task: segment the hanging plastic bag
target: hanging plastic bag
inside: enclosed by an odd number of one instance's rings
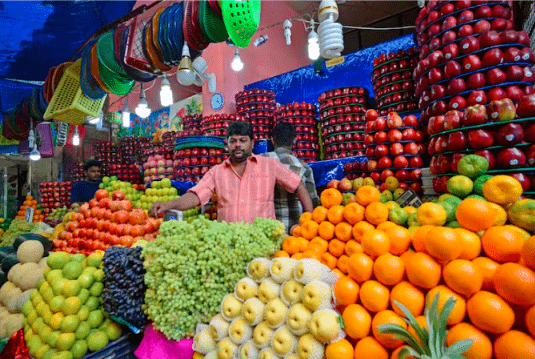
[[[193,355],[193,339],[184,339],[180,341],[169,340],[164,334],[154,329],[151,323],[146,326],[143,339],[137,350],[135,351],[135,355],[140,359],[191,359]]]

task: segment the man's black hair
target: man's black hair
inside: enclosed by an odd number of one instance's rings
[[[237,121],[232,123],[231,123],[227,129],[227,138],[228,138],[235,135],[242,136],[249,136],[252,141],[253,139],[253,130],[249,123],[242,121]]]
[[[291,148],[293,146],[293,142],[296,136],[295,131],[293,127],[290,123],[284,122],[280,122],[275,125],[272,132],[272,136],[275,146],[282,146]]]
[[[83,167],[83,168],[84,171],[88,171],[91,167],[96,167],[101,168],[101,162],[97,160],[93,159],[86,161]]]

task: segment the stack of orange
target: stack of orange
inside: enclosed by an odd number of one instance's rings
[[[447,340],[448,345],[463,339],[474,339],[473,346],[463,355],[469,359],[535,358],[535,236],[529,238],[526,232],[513,225],[496,225],[496,213],[489,202],[471,198],[466,199],[458,206],[456,216],[463,228],[451,228],[427,224],[421,226],[413,232],[388,221],[388,207],[379,202],[380,192],[373,186],[364,186],[356,192],[357,202],[341,207],[341,195],[337,190],[327,189],[321,195],[321,205],[312,214],[306,213],[301,217],[301,223],[283,243],[283,251],[293,258],[316,258],[341,275],[334,289],[337,302],[344,319],[347,339],[328,345],[327,359],[348,359],[352,358],[395,359],[403,343],[390,335],[378,334],[377,326],[388,322],[408,327],[402,318],[402,312],[392,302],[398,301],[408,308],[421,325],[425,325],[423,314],[426,299],[440,293],[439,307],[452,295],[457,301],[448,321],[449,329]],[[434,223],[433,203],[425,205],[418,214],[422,222]],[[354,349],[348,353],[349,346]]]
[[[35,209],[34,213],[33,222],[33,223],[42,222],[44,221],[45,217],[45,216],[39,208],[38,210],[38,202],[31,195],[27,195],[29,196],[26,196],[25,200],[19,209],[15,218],[16,219],[24,220],[25,219],[26,209],[31,207]]]

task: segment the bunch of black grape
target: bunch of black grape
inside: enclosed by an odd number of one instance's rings
[[[105,274],[103,294],[103,308],[112,316],[118,317],[124,320],[136,328],[143,328],[147,322],[147,318],[142,309],[146,287],[144,282],[145,270],[143,266],[143,261],[140,256],[142,251],[141,247],[130,248],[114,246],[106,250],[103,260],[104,261],[103,268]]]

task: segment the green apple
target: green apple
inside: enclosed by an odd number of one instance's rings
[[[83,304],[78,312],[78,317],[80,321],[84,321],[88,319],[90,311],[88,307],[84,305]]]
[[[110,182],[110,178],[108,176],[104,176],[102,179],[102,183],[108,183]]]
[[[55,330],[57,331],[53,331],[48,334],[46,341],[51,347],[56,347],[57,341],[58,340],[61,333],[62,332]]]
[[[85,289],[90,288],[94,281],[94,276],[88,273],[81,273],[83,274],[79,276],[77,280],[80,286]]]
[[[104,286],[102,282],[96,282],[95,281],[89,290],[92,296],[99,297],[102,291]]]
[[[102,282],[104,278],[105,275],[103,270],[102,269],[98,269],[93,272],[93,276],[97,282]]]

